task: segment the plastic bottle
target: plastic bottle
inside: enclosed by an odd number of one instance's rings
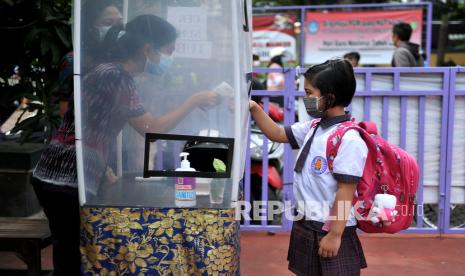
[[[195,177],[177,177],[175,185],[175,205],[178,207],[194,207],[196,204],[196,186]],[[190,162],[186,159],[189,153],[185,152],[180,153],[180,157],[183,158],[180,168],[177,168],[176,171],[196,171],[195,169],[190,167]]]

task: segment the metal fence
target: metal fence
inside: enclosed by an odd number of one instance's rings
[[[356,68],[357,89],[353,102],[348,108],[357,120],[370,120],[376,122],[383,137],[405,149],[417,158],[420,169],[419,189],[417,195],[417,210],[414,225],[404,232],[427,233],[465,233],[465,67],[450,68]],[[286,68],[284,69],[255,69],[255,73],[283,72],[285,79],[285,89],[281,91],[254,90],[251,95],[263,97],[264,110],[268,112],[270,97],[282,98],[284,113],[284,125],[291,125],[296,119],[305,120],[302,115],[297,117],[299,98],[305,94],[296,87],[296,79],[301,78],[302,69]],[[286,144],[284,148],[282,178],[284,183],[280,200],[284,202],[292,200],[293,170],[296,153]],[[272,224],[264,218],[256,224],[246,220],[240,227],[245,230],[289,231],[292,223],[283,215],[279,222]],[[267,170],[269,161],[267,153],[269,141],[265,138],[263,144],[262,176],[261,199],[266,202],[268,191]],[[249,148],[247,154],[245,190],[245,201],[251,201],[251,185],[258,185],[250,182],[251,168]],[[260,209],[267,210],[266,203]]]

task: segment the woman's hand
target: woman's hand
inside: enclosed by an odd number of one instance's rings
[[[330,257],[336,257],[338,253],[341,243],[341,236],[333,234],[330,232],[322,238],[319,245],[319,249],[318,253],[320,256],[325,258]]]
[[[159,117],[155,117],[147,112],[139,116],[130,118],[129,122],[137,131],[143,135],[147,133],[159,132],[163,133],[172,129],[191,112],[198,107],[203,109],[210,108],[220,103],[221,97],[217,93],[209,91],[199,92],[192,95],[179,106]]]
[[[113,185],[117,183],[119,179],[119,178],[113,171],[111,167],[107,167],[105,174],[105,184],[108,184]]]
[[[190,98],[190,99],[193,103],[196,106],[203,109],[208,109],[213,107],[217,105],[221,102],[221,97],[218,93],[210,91],[202,91],[204,92],[200,92],[193,94]]]

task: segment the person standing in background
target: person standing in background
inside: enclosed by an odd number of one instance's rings
[[[352,67],[359,67],[360,55],[358,52],[349,52],[344,55],[343,58],[347,60],[351,63]]]
[[[392,41],[396,48],[394,52],[391,64],[394,67],[421,67],[424,65],[424,61],[419,51],[420,46],[417,44],[409,42],[412,33],[412,29],[410,25],[404,22],[400,22],[393,26],[392,35]]]
[[[287,56],[285,53],[285,49],[281,47],[276,47],[278,48],[273,48],[270,52],[271,59],[268,66],[269,69],[283,69],[285,64],[288,60]],[[284,90],[285,82],[284,74],[281,72],[272,72],[268,74],[266,84],[266,89],[269,91],[280,91]]]
[[[32,181],[33,188],[48,220],[52,236],[53,248],[53,264],[54,268],[53,275],[81,275],[79,245],[80,233],[79,228],[80,220],[76,166],[75,133],[74,108],[73,73],[73,52],[69,52],[63,59],[60,67],[58,88],[61,123],[51,141],[44,150],[34,170]],[[108,30],[106,26],[111,26],[122,22],[122,16],[115,1],[106,0],[88,1],[82,11],[87,15],[83,21],[83,34],[88,40],[83,50],[86,67],[90,68],[94,62],[99,43]]]

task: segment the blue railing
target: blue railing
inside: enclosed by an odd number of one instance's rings
[[[417,195],[416,224],[404,232],[429,233],[465,233],[465,148],[465,67],[448,68],[356,68],[357,91],[352,105],[348,108],[357,120],[370,120],[376,122],[383,137],[405,149],[416,156],[420,169],[419,189]],[[297,99],[305,94],[296,87],[295,80],[300,78],[302,70],[291,68],[281,69],[254,69],[255,73],[283,72],[285,80],[285,87],[283,91],[253,90],[252,95],[262,97],[264,109],[268,112],[270,97],[282,97],[285,125],[291,125],[295,121]],[[261,200],[265,202],[261,209],[267,210],[268,192],[268,141],[265,137],[262,148],[262,183],[250,182],[251,173],[250,150],[247,151],[245,191],[245,201],[250,203],[252,185],[261,185]],[[284,148],[282,174],[283,186],[280,200],[283,204],[285,211],[290,212],[291,207],[284,204],[292,199],[293,168],[295,160],[295,152],[286,144]],[[245,220],[240,228],[247,230],[290,231],[292,222],[283,214],[279,221],[271,225],[266,217],[255,223]],[[301,112],[298,119],[303,120]],[[460,221],[462,216],[464,221]]]

